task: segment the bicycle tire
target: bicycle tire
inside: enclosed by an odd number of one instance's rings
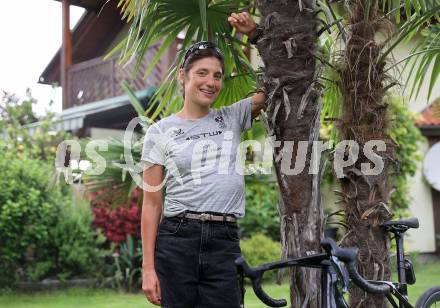
[[[425,291],[419,298],[416,303],[415,308],[423,308],[438,307],[440,308],[440,286],[435,286]],[[432,305],[434,304],[435,306]]]

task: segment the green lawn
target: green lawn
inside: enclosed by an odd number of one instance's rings
[[[422,264],[415,264],[415,269],[416,281],[415,285],[409,286],[409,294],[411,301],[414,305],[418,297],[426,290],[433,286],[440,286],[440,263],[436,263]]]
[[[119,293],[109,290],[99,290],[71,289],[71,290],[47,293],[40,293],[32,295],[28,295],[13,293],[8,293],[0,294],[0,308],[77,308],[81,307],[104,308],[123,308],[156,307],[148,304],[142,294],[125,294]],[[413,303],[422,292],[431,286],[436,285],[440,285],[440,263],[433,263],[429,264],[416,266],[417,281],[415,286],[411,286],[409,290]],[[288,297],[288,285],[284,284],[281,286],[270,284],[264,287],[268,294],[276,298],[284,298]],[[246,296],[246,308],[266,307],[255,297],[250,286],[248,286]]]

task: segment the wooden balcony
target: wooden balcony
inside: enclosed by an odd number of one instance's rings
[[[141,65],[140,70],[136,75],[133,75],[135,65],[135,61],[124,65],[117,65],[117,57],[105,60],[100,57],[76,64],[72,65],[68,71],[68,77],[69,83],[67,108],[83,105],[91,102],[95,102],[125,94],[120,85],[123,80],[126,80],[135,91],[143,90],[153,86],[158,86],[167,70],[169,66],[169,58],[166,53],[164,59],[161,59],[148,77],[143,80],[143,74],[160,46],[156,45],[147,52]]]

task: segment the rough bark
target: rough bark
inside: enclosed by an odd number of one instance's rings
[[[281,219],[281,239],[284,258],[304,256],[320,251],[319,245],[322,234],[322,212],[320,206],[319,175],[310,174],[313,141],[318,140],[319,134],[320,95],[317,81],[318,69],[316,58],[317,54],[317,25],[314,13],[316,4],[312,1],[258,0],[257,6],[262,16],[261,25],[264,29],[264,34],[258,41],[257,46],[265,66],[264,83],[268,90],[267,124],[269,132],[280,145],[274,144],[274,163],[280,190],[279,207]],[[291,286],[291,303],[294,308],[320,307],[320,271],[314,269],[294,268],[290,270]],[[297,174],[286,174],[282,169],[294,169],[301,160],[297,155],[299,141],[305,142],[307,153],[304,169]]]
[[[350,4],[350,13],[348,27],[348,37],[340,71],[342,92],[344,97],[343,106],[343,113],[339,128],[343,139],[356,141],[359,146],[359,158],[355,164],[344,169],[344,176],[340,181],[342,190],[341,195],[346,214],[345,220],[348,226],[347,233],[343,241],[345,247],[359,247],[359,272],[368,279],[388,280],[390,276],[390,266],[388,251],[389,247],[387,238],[380,228],[379,223],[390,218],[391,212],[387,206],[391,191],[388,179],[394,165],[393,154],[393,143],[387,135],[387,104],[385,98],[385,83],[387,77],[384,71],[385,61],[381,59],[381,47],[375,40],[375,35],[380,27],[377,12],[371,7],[369,17],[364,17],[369,0],[356,0]],[[386,143],[386,151],[374,152],[381,157],[384,164],[383,171],[376,175],[369,175],[361,167],[370,166],[371,162],[364,154],[365,144],[371,140],[380,140]],[[353,288],[350,292],[350,307],[387,307],[386,299],[381,296],[370,295],[357,288]]]

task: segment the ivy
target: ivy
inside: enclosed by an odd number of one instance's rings
[[[390,204],[396,217],[405,216],[411,201],[409,194],[409,185],[410,177],[414,176],[417,170],[418,164],[422,159],[422,155],[418,150],[418,144],[424,140],[420,131],[415,125],[415,114],[409,111],[402,101],[402,99],[394,98],[390,100],[389,108],[389,112],[391,120],[391,125],[389,131],[389,135],[396,144],[396,150],[395,157],[398,163],[399,167],[395,175],[391,177],[392,184],[395,190],[391,197]]]

